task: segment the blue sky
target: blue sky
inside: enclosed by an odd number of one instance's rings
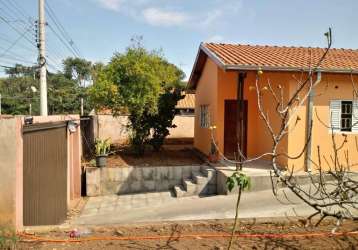
[[[162,49],[169,61],[176,64],[184,70],[188,77],[192,68],[200,41],[207,41],[252,44],[308,46],[325,46],[325,39],[323,35],[329,26],[333,28],[334,47],[358,49],[357,15],[358,11],[358,0],[352,0],[245,0],[46,0],[55,12],[57,16],[80,50],[84,57],[90,60],[107,62],[115,52],[122,52],[129,45],[131,37],[138,35],[142,35],[144,39],[144,45],[150,49]],[[58,41],[55,35],[48,28],[48,45],[53,67],[60,67],[61,56],[71,55],[67,49]],[[0,50],[5,49],[11,44],[3,39],[14,41],[20,35],[10,29],[4,22],[0,22]],[[28,61],[36,61],[36,50],[24,49],[31,45],[24,39],[11,49],[12,53],[25,56]],[[29,16],[37,17],[37,0],[2,0],[2,2],[11,1],[17,2]],[[10,18],[13,13],[0,3],[0,15],[14,21],[16,17]],[[0,52],[0,63],[5,64],[2,60]],[[21,25],[13,21],[14,25]]]

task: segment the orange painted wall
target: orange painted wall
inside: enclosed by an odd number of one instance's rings
[[[324,159],[324,156],[330,162],[330,157],[333,156],[334,150],[333,152],[332,134],[330,129],[325,126],[330,124],[330,100],[353,100],[353,88],[350,75],[322,73],[322,81],[315,89],[315,93],[313,102],[314,106],[313,117],[312,140],[312,152],[311,157],[314,163],[318,163],[318,146],[320,147],[322,167],[328,170],[329,166]],[[304,145],[304,140],[303,131],[305,130],[306,118],[306,104],[300,107],[298,115],[300,116],[301,120],[297,126],[289,135],[289,150],[293,156],[294,155],[299,153]],[[341,162],[345,162],[344,150],[348,152],[349,160],[350,164],[358,164],[358,150],[356,144],[356,139],[358,134],[351,133],[347,133],[347,141],[339,156]],[[296,160],[289,160],[289,167],[295,166],[295,169],[300,170],[304,170],[304,158],[303,156]],[[341,133],[336,133],[335,136],[336,143],[340,146],[344,139]],[[318,169],[315,165],[311,163],[312,170]],[[358,77],[355,77],[355,83],[358,84]],[[358,165],[353,168],[358,170]],[[291,89],[291,95],[292,93],[293,89]],[[332,168],[334,166],[330,164]]]
[[[200,94],[196,96],[195,105],[195,113],[194,142],[194,146],[201,151],[206,154],[210,153],[211,137],[211,133],[209,129],[200,127],[200,105],[209,105],[210,119],[212,124],[216,122],[217,118],[217,99],[218,69],[215,63],[211,60],[207,60],[201,77],[199,81],[197,86],[196,93]]]
[[[260,116],[257,103],[257,95],[255,86],[256,78],[256,72],[249,71],[245,80],[244,86],[244,99],[248,101],[248,117],[247,140],[247,148],[248,158],[256,157],[270,151],[272,147],[272,138],[268,130]],[[219,68],[218,109],[218,116],[217,125],[218,139],[222,151],[224,150],[223,146],[224,142],[224,120],[225,100],[237,99],[237,86],[238,72],[232,71],[228,71],[226,72]],[[264,87],[267,83],[269,79],[274,89],[277,89],[278,84],[285,87],[283,88],[288,88],[288,84],[286,80],[289,74],[276,73],[270,72],[272,73],[266,73],[261,76],[258,85]],[[270,94],[266,92],[263,97],[263,106],[265,111],[268,115],[274,131],[277,132],[280,125],[276,112],[273,112],[275,105]],[[287,141],[286,139],[279,145],[279,150],[282,152],[287,152]],[[286,165],[286,159],[280,157],[279,161],[281,165]],[[284,100],[286,100],[288,95],[288,91],[284,96]]]
[[[212,60],[208,59],[205,66],[201,77],[198,83],[196,91],[196,105],[195,134],[194,143],[195,147],[207,155],[210,150],[210,130],[206,128],[200,128],[200,105],[210,105],[210,109],[211,125],[215,125],[217,128],[214,133],[220,151],[224,153],[224,122],[225,100],[235,100],[237,97],[237,85],[238,73],[234,71],[224,71],[215,64]],[[244,97],[248,102],[248,125],[247,142],[248,140],[247,151],[249,157],[254,157],[266,152],[271,149],[272,140],[258,113],[256,91],[251,89],[250,86],[255,86],[256,72],[248,72],[247,77],[245,80]],[[266,73],[260,81],[260,84],[266,82],[270,78],[273,86],[288,84],[282,78],[282,73]],[[279,125],[275,116],[270,112],[274,107],[271,97],[265,95],[263,99],[265,108],[268,112],[274,128],[277,129]],[[287,152],[287,139],[280,146],[281,151]],[[284,160],[280,159],[280,164],[287,164]]]
[[[215,135],[220,151],[224,153],[224,120],[225,100],[236,100],[238,72],[234,71],[224,71],[208,59],[196,90],[196,109],[194,146],[207,155],[210,149],[210,129],[200,128],[199,114],[201,105],[210,105],[211,124],[216,126]],[[319,122],[317,115],[326,123],[330,123],[329,110],[330,100],[337,99],[343,99],[352,100],[353,89],[349,75],[322,73],[322,80],[315,90],[313,119],[312,154],[312,160],[317,162],[317,145],[328,160],[332,154],[332,139],[329,129]],[[248,157],[256,157],[272,150],[272,138],[258,111],[257,96],[255,88],[256,72],[248,70],[245,82],[244,97],[248,102],[248,116],[247,147]],[[306,138],[306,102],[291,112],[292,118],[289,128],[289,133],[284,138],[279,146],[279,151],[293,157],[298,155],[303,149]],[[279,85],[283,92],[284,104],[298,87],[297,80],[305,76],[301,73],[287,72],[264,72],[259,81],[260,88],[266,87],[269,80],[275,92],[279,93]],[[263,107],[268,116],[274,132],[278,132],[281,125],[277,112],[275,111],[276,105],[272,96],[269,91],[265,91],[263,98]],[[305,171],[305,154],[297,159],[290,159],[281,156],[278,161],[281,166],[295,169],[295,171]],[[356,136],[358,142],[358,134],[348,134],[348,142],[345,148],[349,153],[350,163],[358,163],[358,149],[356,145]],[[338,144],[342,142],[344,137],[338,133],[335,138]],[[322,165],[327,169],[327,163]],[[342,152],[341,159],[345,159]],[[358,76],[355,81],[358,85]]]

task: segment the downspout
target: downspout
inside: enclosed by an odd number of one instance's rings
[[[247,75],[246,72],[239,72],[238,78],[237,89],[237,109],[236,134],[238,155],[237,159],[239,163],[236,164],[236,170],[238,171],[242,170],[242,163],[243,159],[241,155],[239,153],[239,149],[244,155],[244,137],[243,130],[244,126],[243,122],[243,115],[244,109],[243,111],[244,99],[244,85],[245,79]]]
[[[313,86],[308,96],[307,101],[307,110],[306,115],[307,113],[306,122],[306,138],[307,146],[305,158],[305,163],[306,169],[305,169],[308,173],[312,171],[310,158],[311,156],[312,139],[312,135],[310,135],[312,125],[313,109],[313,98],[315,94],[314,90],[314,86],[315,86],[321,82],[321,73],[319,70],[317,73],[317,78],[313,85]]]

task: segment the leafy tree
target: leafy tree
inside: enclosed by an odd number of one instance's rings
[[[90,91],[91,100],[97,102],[97,107],[106,107],[111,109],[115,115],[125,112],[129,113],[129,127],[131,131],[131,141],[135,151],[139,154],[144,153],[144,146],[148,139],[152,125],[149,118],[158,114],[158,104],[161,95],[165,93],[166,88],[173,86],[179,86],[181,81],[184,77],[184,73],[174,65],[169,63],[158,51],[149,51],[142,47],[140,43],[136,43],[125,50],[125,53],[116,53],[111,60],[111,61],[98,76],[99,81],[95,83]]]
[[[92,68],[92,64],[91,62],[81,58],[76,58],[68,57],[70,58],[66,58],[63,62],[64,70],[64,74],[66,78],[75,80],[78,82],[80,86],[85,86],[86,81],[90,81],[91,79]]]
[[[2,78],[0,81],[0,92],[2,96],[2,114],[11,114],[16,115],[25,114],[29,114],[30,104],[32,105],[32,111],[37,114],[39,105],[38,94],[33,91],[38,90],[39,84],[35,77],[36,76],[35,72],[33,68],[27,67],[20,65],[15,65],[15,68],[10,68],[5,71],[9,76],[8,78]]]
[[[155,114],[149,117],[150,125],[153,129],[153,133],[151,138],[149,142],[153,147],[157,152],[164,143],[165,138],[169,135],[169,128],[174,128],[177,126],[173,124],[173,120],[177,112],[175,108],[178,101],[185,97],[181,93],[180,89],[173,90],[175,89],[169,88],[171,89],[167,89],[165,93],[161,94],[158,103],[158,112]]]
[[[8,77],[0,79],[0,92],[2,96],[2,114],[25,115],[30,114],[30,104],[32,110],[31,114],[35,115],[39,114],[40,104],[38,70],[34,67],[29,67],[18,64],[13,67],[5,70]],[[87,93],[87,87],[81,87],[79,83],[80,79],[90,79],[86,70],[82,69],[86,65],[92,65],[91,63],[82,59],[75,59],[71,58],[63,61],[67,62],[68,68],[73,67],[73,70],[80,72],[78,79],[74,77],[69,77],[65,74],[61,72],[54,73],[48,72],[48,107],[50,115],[57,114],[71,114],[80,112],[80,98],[86,97]],[[88,102],[85,102],[84,108],[87,113],[90,109]],[[91,76],[92,71],[91,66],[89,70]],[[85,73],[85,77],[81,76]],[[36,92],[32,91],[36,88]]]

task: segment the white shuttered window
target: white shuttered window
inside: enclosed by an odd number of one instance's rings
[[[332,127],[329,129],[335,133],[340,132],[351,132],[358,133],[358,101],[346,100],[332,100],[330,103],[330,126]]]

